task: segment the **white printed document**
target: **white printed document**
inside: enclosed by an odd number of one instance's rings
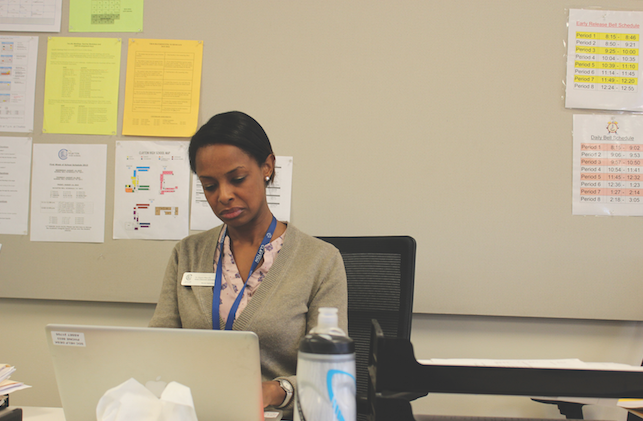
[[[8,234],[27,235],[28,231],[29,197],[32,138],[8,137],[0,137],[0,234]]]
[[[116,143],[114,202],[114,220],[113,239],[137,239],[178,240],[190,234],[188,229],[190,172],[188,153],[188,141],[122,141]]]
[[[9,132],[33,132],[35,85],[37,67],[38,37],[0,36],[0,131]]]
[[[639,366],[633,366],[625,364],[608,362],[585,362],[579,359],[476,359],[442,359],[437,358],[433,359],[418,360],[418,363],[425,365],[458,366],[509,368],[557,369],[601,370],[612,371],[628,371],[643,372],[643,367]]]
[[[643,216],[643,116],[633,115],[595,115],[584,114],[573,116],[573,199],[572,214],[579,215]]]
[[[27,32],[60,32],[61,26],[62,4],[62,0],[0,0],[0,31]]]
[[[106,167],[107,146],[98,144],[33,144],[33,159],[31,209],[31,241],[71,242],[89,242],[104,243],[105,215]]]
[[[638,111],[643,111],[643,90],[640,86],[640,58],[641,36],[643,32],[643,12],[571,9],[569,15],[567,53],[566,108],[575,108]]]

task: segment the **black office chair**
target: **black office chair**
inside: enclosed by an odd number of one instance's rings
[[[369,237],[318,237],[334,245],[340,252],[343,258],[348,282],[348,334],[356,344],[357,420],[366,420],[371,411],[367,401],[368,389],[368,367],[370,347],[371,320],[376,318],[386,336],[410,339],[415,268],[416,242],[411,236],[373,236]]]

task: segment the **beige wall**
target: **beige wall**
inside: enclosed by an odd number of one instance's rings
[[[415,314],[413,339],[418,357],[566,358],[639,364],[643,355],[642,322],[505,317],[500,316],[545,316],[643,320],[639,297],[641,288],[640,241],[643,226],[637,218],[583,218],[571,216],[571,120],[575,111],[562,108],[567,8],[588,6],[587,1],[384,1],[195,1],[154,0],[146,2],[144,34],[117,34],[124,38],[204,39],[204,51],[200,123],[215,113],[240,108],[263,123],[278,154],[295,156],[292,223],[311,235],[412,235],[418,242],[415,312],[462,314],[458,316]],[[34,386],[13,395],[14,405],[55,406],[60,404],[43,331],[46,323],[144,326],[152,315],[154,304],[30,300],[23,297],[155,301],[160,277],[172,242],[111,241],[114,142],[126,137],[42,134],[42,109],[36,109],[34,143],[108,143],[107,237],[104,244],[31,243],[27,236],[0,236],[0,294],[0,313],[0,360],[17,366],[16,378]],[[560,417],[555,408],[521,398],[436,395],[416,401],[415,410],[420,413]],[[40,34],[37,104],[43,104],[47,34]],[[597,0],[591,6],[624,10],[641,8],[641,2],[630,0]],[[61,36],[86,36],[66,32],[69,0],[65,0]],[[599,408],[587,412],[595,419],[615,418]],[[31,256],[39,256],[39,265],[31,264]]]
[[[142,38],[204,40],[204,50],[199,119],[201,124],[217,112],[239,109],[255,117],[267,131],[277,155],[294,156],[291,222],[309,235],[412,235],[418,242],[414,311],[421,313],[628,320],[643,320],[639,297],[643,294],[640,240],[643,236],[643,226],[637,218],[594,218],[571,216],[572,115],[583,111],[563,108],[568,8],[588,7],[588,0],[536,0],[353,1],[249,0],[153,0],[145,3],[144,33],[88,34],[123,38],[120,108],[123,104],[128,39]],[[0,235],[0,292],[4,298],[72,299],[92,301],[155,302],[171,241],[112,240],[115,141],[141,139],[128,136],[96,136],[42,133],[47,34],[40,34],[33,143],[108,144],[105,242],[93,244],[31,242],[27,236]],[[622,10],[641,10],[643,3],[637,0],[593,0],[590,6]],[[84,33],[68,33],[67,12],[70,0],[63,0],[62,36],[88,36]],[[38,265],[24,260],[38,255]],[[64,274],[52,282],[51,274]]]
[[[417,358],[579,358],[585,361],[612,361],[639,365],[643,356],[643,324],[639,322],[627,322],[586,320],[456,316],[415,314],[413,324],[412,340]],[[34,388],[17,392],[12,397],[12,404],[27,406],[60,406],[52,365],[48,354],[44,326],[49,323],[93,324],[98,325],[146,326],[155,306],[148,304],[131,304],[13,299],[0,299],[0,320],[3,327],[0,342],[0,361],[15,365],[17,369],[14,378],[29,384]],[[453,415],[509,416],[563,418],[553,406],[535,403],[522,397],[456,395],[435,394],[414,402],[414,412]],[[595,406],[585,410],[586,419],[625,419],[625,412],[618,409]]]

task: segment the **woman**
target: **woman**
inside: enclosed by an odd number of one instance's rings
[[[283,408],[288,415],[292,409],[298,346],[302,337],[316,326],[318,307],[335,307],[339,308],[339,326],[347,332],[347,296],[346,277],[341,256],[334,247],[274,218],[268,206],[265,188],[275,177],[275,156],[264,129],[251,117],[238,111],[214,115],[192,138],[189,148],[190,166],[200,180],[207,200],[215,214],[225,224],[205,232],[186,237],[175,246],[167,267],[158,304],[149,326],[156,327],[213,328],[254,331],[259,336],[263,382],[262,386],[264,406]],[[215,273],[215,287],[181,286],[183,273]]]

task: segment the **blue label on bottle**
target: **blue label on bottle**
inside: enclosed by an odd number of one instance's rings
[[[345,371],[332,369],[328,370],[326,378],[327,384],[327,388],[331,404],[332,404],[336,419],[339,421],[345,421],[344,417],[338,404],[336,400],[334,391],[332,385],[333,377],[338,375],[342,375],[349,376],[352,380],[353,383],[355,383],[355,377],[351,374]]]

